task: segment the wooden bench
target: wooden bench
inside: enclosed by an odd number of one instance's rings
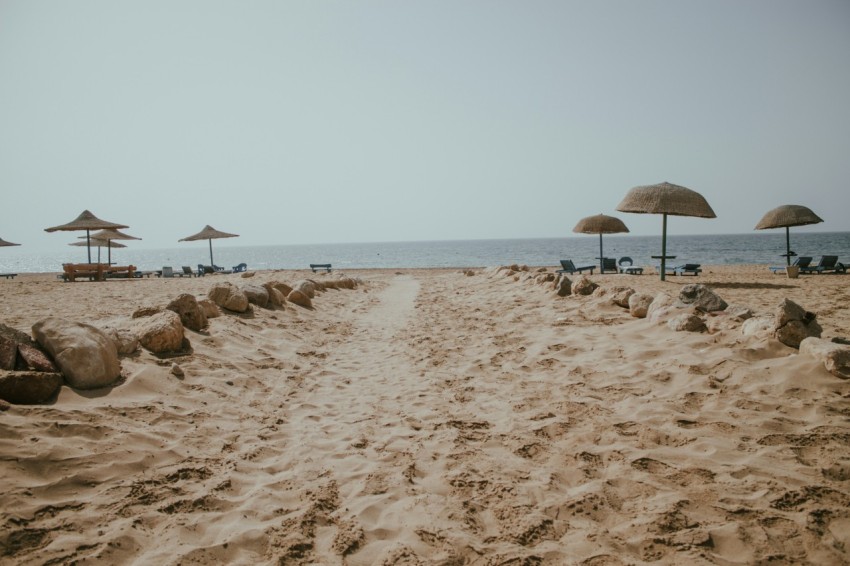
[[[88,278],[95,281],[104,281],[107,276],[112,277],[120,277],[133,278],[137,267],[132,265],[124,266],[113,266],[101,263],[94,263],[92,264],[63,264],[63,279],[66,281],[75,282],[77,278]]]
[[[135,278],[136,267],[134,265],[120,266],[111,266],[107,265],[104,270],[106,277],[115,278],[124,278],[131,279]]]
[[[329,273],[332,269],[332,264],[310,264],[310,267],[313,272],[315,272],[321,269],[325,269]]]
[[[15,273],[0,273],[0,277],[4,277],[7,279],[12,279],[16,277],[18,275]]]

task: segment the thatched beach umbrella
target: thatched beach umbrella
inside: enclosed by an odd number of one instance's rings
[[[785,254],[787,265],[791,265],[790,256],[795,255],[790,248],[790,233],[789,228],[792,226],[808,225],[823,222],[823,220],[810,209],[804,206],[798,205],[782,205],[767,212],[755,227],[756,230],[779,228],[784,227],[786,232],[786,254]]]
[[[97,247],[98,253],[97,259],[100,264],[100,251],[101,247],[120,248],[126,248],[125,245],[114,242],[113,243],[93,237],[92,237],[87,241],[83,241],[70,243],[69,246],[86,247],[90,245]],[[110,264],[111,262],[111,252],[110,254]]]
[[[214,266],[212,247],[211,239],[237,237],[239,235],[222,232],[215,229],[208,225],[206,225],[203,230],[196,234],[178,240],[179,242],[186,241],[209,240],[210,260],[210,265]]]
[[[576,233],[593,234],[599,234],[600,258],[600,273],[604,270],[603,260],[604,256],[603,251],[603,243],[602,234],[627,233],[630,231],[621,220],[615,217],[600,214],[593,216],[585,217],[578,222],[572,231]]]
[[[105,230],[101,230],[91,235],[91,239],[97,239],[106,241],[108,250],[108,262],[111,266],[111,248],[123,248],[127,246],[112,243],[116,240],[141,240],[141,238],[135,237],[115,229],[107,229]]]
[[[657,214],[663,214],[662,236],[661,271],[660,275],[661,281],[665,280],[666,261],[668,257],[666,251],[667,216],[670,215],[709,218],[717,218],[715,213],[702,195],[690,189],[670,183],[665,182],[660,184],[645,186],[639,186],[630,190],[618,206],[617,210],[623,212]]]
[[[22,245],[20,244],[14,243],[6,241],[1,238],[0,239],[0,247],[18,246]]]
[[[115,229],[119,229],[128,228],[128,226],[110,222],[99,219],[88,210],[84,210],[76,219],[71,222],[66,224],[44,229],[48,232],[61,231],[73,231],[86,230],[86,239],[88,243],[88,262],[91,263],[90,234],[90,230]]]

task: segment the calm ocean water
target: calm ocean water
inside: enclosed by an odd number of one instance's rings
[[[599,236],[577,236],[566,238],[413,242],[258,246],[248,247],[213,245],[216,264],[228,268],[244,261],[252,269],[304,269],[311,263],[332,263],[335,269],[372,268],[459,267],[481,267],[518,263],[533,266],[555,266],[559,259],[572,258],[576,264],[598,264]],[[713,235],[668,236],[668,254],[678,256],[672,263],[731,264],[761,264],[784,265],[785,236],[782,230],[768,233]],[[200,244],[168,249],[133,250],[131,246],[122,250],[113,250],[112,260],[120,264],[133,264],[144,270],[160,269],[164,266],[195,266],[209,261],[208,246]],[[86,262],[85,247],[73,252],[64,250],[53,253],[29,254],[24,246],[12,248],[0,248],[0,272],[59,272],[63,262]],[[792,250],[803,256],[838,255],[841,262],[850,263],[850,232],[795,233],[791,233]],[[660,254],[661,236],[610,235],[604,237],[604,253],[606,257],[632,256],[636,265],[657,265],[650,256]],[[102,261],[106,262],[106,250],[102,249]]]

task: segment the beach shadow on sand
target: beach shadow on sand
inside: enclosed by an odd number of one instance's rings
[[[707,283],[706,285],[712,288],[746,289],[796,289],[797,287],[793,285],[770,283],[746,282],[719,282],[715,283]]]

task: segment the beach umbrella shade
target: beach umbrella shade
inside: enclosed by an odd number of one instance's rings
[[[0,239],[0,247],[18,246],[22,245],[20,244],[14,243],[6,241],[1,238]]]
[[[795,255],[790,248],[790,227],[814,224],[824,221],[810,209],[804,206],[798,205],[782,205],[767,212],[755,227],[756,230],[779,228],[784,227],[786,232],[786,254],[785,254],[787,265],[791,265],[790,256]]]
[[[602,234],[629,233],[628,229],[620,219],[602,214],[582,218],[573,229],[574,233],[595,234],[599,234],[600,258],[600,271],[602,272],[604,268],[603,263],[603,243]]]
[[[209,240],[210,260],[210,265],[214,266],[212,247],[212,239],[238,237],[238,235],[219,231],[208,225],[206,225],[203,230],[196,234],[178,240],[179,242],[188,241]]]
[[[44,229],[48,232],[63,231],[75,231],[86,230],[86,239],[88,243],[88,262],[91,263],[91,256],[90,233],[92,230],[113,229],[119,229],[128,228],[128,226],[102,220],[98,218],[88,210],[84,210],[76,219],[66,224]]]
[[[115,242],[111,242],[92,237],[87,241],[83,241],[70,243],[69,245],[72,246],[82,247],[93,246],[97,247],[98,251],[98,263],[100,263],[100,251],[101,247],[122,248],[126,248],[125,245]],[[111,262],[111,254],[110,256],[110,264]],[[85,238],[84,236],[79,238]]]
[[[666,262],[667,257],[666,249],[667,215],[700,217],[705,218],[716,218],[716,214],[702,195],[691,189],[666,182],[653,185],[635,187],[631,189],[617,207],[617,211],[632,213],[663,214],[662,231],[662,246],[660,279],[665,281]]]
[[[105,229],[92,234],[90,238],[95,239],[104,240],[107,242],[108,254],[108,262],[111,266],[111,250],[113,247],[117,248],[121,247],[122,248],[127,246],[114,244],[113,241],[118,240],[141,240],[141,238],[135,237],[115,229]]]

